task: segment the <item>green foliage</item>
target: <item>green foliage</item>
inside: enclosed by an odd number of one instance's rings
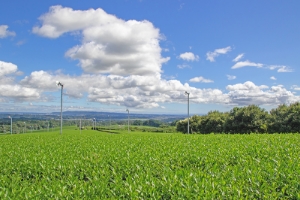
[[[175,131],[175,127],[173,126],[169,126],[165,124],[163,124],[158,127],[146,126],[136,126],[130,125],[130,131],[147,132],[168,133],[174,133]],[[112,126],[97,126],[95,129],[99,131],[106,132],[116,133],[124,131],[127,131],[128,133],[128,126],[126,125],[114,125]],[[91,130],[93,130],[93,127],[91,127]]]
[[[162,123],[164,122],[162,122],[158,120],[151,119],[149,120],[144,121],[143,126],[147,126],[158,127],[164,124]]]
[[[138,126],[142,126],[143,125],[143,121],[141,120],[134,120],[130,123],[133,125]]]
[[[224,132],[224,127],[227,117],[228,114],[226,113],[222,113],[218,111],[211,111],[205,116],[203,116],[201,120],[198,128],[200,133],[208,134],[209,133],[220,133]]]
[[[151,119],[147,120],[132,120],[134,121],[130,123],[133,125],[138,126],[146,126],[159,127],[167,124],[165,124],[165,123],[159,120]]]
[[[43,120],[35,120],[21,119],[15,118],[17,119],[13,119],[13,121],[12,130],[13,134],[18,134],[35,132],[43,130],[44,131],[48,131],[48,122],[49,124],[49,131],[51,131],[60,126],[60,120],[51,120],[47,121]],[[6,119],[1,119],[0,118],[0,123],[2,121],[0,128],[0,133],[6,133],[6,134],[10,133],[10,126],[11,121]],[[79,125],[79,121],[73,120],[67,120],[62,123],[66,126],[70,126]],[[82,126],[88,125],[87,121],[82,121]]]
[[[41,133],[14,135],[0,135],[0,199],[299,199],[300,179],[300,166],[298,161],[300,156],[300,134],[246,135],[196,135],[140,133],[136,132],[129,134],[125,131],[120,131],[121,134],[110,134],[89,130],[75,131],[71,128],[60,135],[58,130],[54,133]]]
[[[270,111],[269,130],[271,133],[278,132],[284,133],[289,132],[300,132],[300,103],[296,102],[298,103],[291,104],[290,106],[285,105],[281,105],[277,108]]]
[[[277,109],[272,109],[269,113],[263,109],[258,106],[254,105],[250,105],[245,107],[235,107],[227,113],[223,113],[218,111],[210,111],[207,115],[201,116],[192,116],[190,119],[190,126],[192,130],[191,132],[204,134],[215,133],[229,133],[233,134],[240,133],[238,134],[261,133],[300,133],[300,103],[295,103],[288,105],[280,105]],[[187,133],[187,119],[177,121],[176,126],[176,130],[183,133]]]
[[[180,120],[176,122],[176,131],[184,133],[185,133],[189,132],[187,130],[188,119],[183,119],[185,120]]]
[[[265,130],[264,124],[266,123],[268,115],[267,111],[266,111],[255,105],[248,105],[250,106],[240,108],[236,107],[234,108],[230,111],[226,120],[225,127],[224,131],[227,133],[261,133],[265,131],[264,128]]]

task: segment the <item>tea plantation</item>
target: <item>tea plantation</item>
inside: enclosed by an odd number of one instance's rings
[[[58,131],[52,132],[0,136],[0,199],[300,199],[300,134],[276,134],[268,135],[260,134],[238,135],[211,134],[207,135],[188,135],[173,133],[153,133],[137,132],[114,134],[88,130],[79,131],[74,128],[64,130],[61,136]]]

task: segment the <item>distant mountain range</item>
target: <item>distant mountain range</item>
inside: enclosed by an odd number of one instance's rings
[[[81,111],[67,111],[63,112],[63,119],[91,119],[95,118],[98,121],[104,120],[102,121],[110,120],[124,120],[128,118],[128,113],[101,112]],[[60,112],[44,113],[32,113],[16,112],[12,113],[4,112],[0,112],[0,119],[8,119],[8,116],[11,116],[14,120],[21,119],[36,120],[40,120],[59,119],[60,117]],[[131,120],[140,120],[153,119],[160,120],[166,122],[171,122],[177,120],[186,118],[186,116],[184,115],[161,114],[140,114],[130,113],[129,116]]]

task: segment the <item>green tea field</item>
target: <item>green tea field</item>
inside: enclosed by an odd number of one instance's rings
[[[273,134],[225,135],[221,134],[197,135],[187,135],[175,133],[122,132],[118,134],[88,130],[79,131],[74,128],[64,130],[61,136],[58,131],[9,135],[0,135],[0,199],[300,199],[300,134]]]

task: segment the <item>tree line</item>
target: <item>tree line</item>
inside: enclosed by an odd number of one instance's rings
[[[235,107],[228,112],[211,111],[207,114],[203,116],[193,115],[195,116],[190,117],[189,124],[191,134],[192,133],[208,134],[211,133],[222,133],[235,134],[239,133],[243,134],[252,133],[300,133],[300,104],[299,102],[287,105],[286,104],[280,105],[269,112],[262,108],[256,105],[251,105],[244,107]],[[176,122],[176,130],[180,132],[187,133],[187,128],[188,118]]]
[[[3,133],[10,133],[10,129],[12,128],[12,133],[14,134],[23,133],[33,132],[34,131],[47,130],[49,129],[50,131],[56,128],[60,128],[60,120],[31,120],[19,118],[13,119],[12,123],[12,127],[11,128],[11,123],[10,119],[6,118],[4,119],[0,119],[0,134]],[[69,126],[78,125],[80,121],[70,120],[65,120],[63,123],[64,126]],[[89,123],[85,121],[82,121],[82,126],[88,125],[92,123],[91,122]]]
[[[150,120],[133,120],[131,124],[135,126],[147,126],[158,127],[167,126],[166,123],[162,122],[163,121],[152,119],[148,119]]]

